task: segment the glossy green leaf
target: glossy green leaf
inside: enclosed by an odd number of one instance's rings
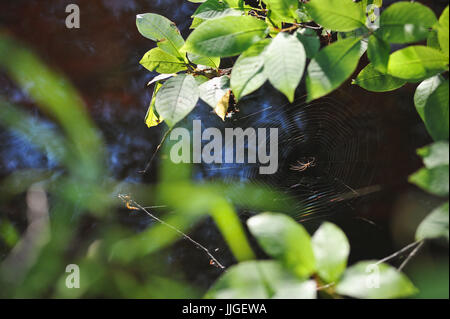
[[[200,98],[213,108],[218,115],[224,120],[228,106],[229,100],[230,84],[230,80],[229,76],[225,76],[219,77],[214,78],[206,82],[199,86],[199,90]]]
[[[427,79],[420,83],[415,92],[414,99],[415,106],[417,111],[423,120],[425,120],[425,107],[430,96],[444,80],[440,75],[437,75]]]
[[[386,73],[387,71],[388,63],[391,49],[388,43],[380,39],[376,35],[371,35],[369,38],[367,54],[370,61],[374,68],[381,72]]]
[[[386,41],[392,43],[406,43],[417,42],[426,39],[429,34],[429,30],[436,24],[437,20],[435,15],[431,9],[417,2],[408,2],[404,1],[402,2],[395,3],[387,8],[381,15],[380,20],[380,27],[377,31],[377,35]]]
[[[440,165],[442,166],[437,166],[430,169],[426,168],[421,169],[409,177],[409,182],[414,184],[420,188],[432,194],[439,196],[448,196],[449,192],[449,165]]]
[[[205,296],[205,298],[216,299],[266,299],[270,298],[275,299],[315,299],[317,286],[313,280],[309,280],[305,281],[297,278],[281,266],[280,263],[273,261],[250,261],[248,262],[243,262],[229,268],[214,284]]]
[[[263,213],[248,219],[247,224],[252,235],[255,236],[259,244],[265,252],[274,258],[282,261],[284,265],[300,277],[309,277],[315,270],[315,259],[311,244],[311,238],[305,229],[293,219],[283,214]]]
[[[448,69],[448,58],[436,49],[424,46],[410,46],[395,52],[390,56],[388,66],[388,73],[392,76],[410,81],[419,81],[423,80]]]
[[[207,57],[201,56],[196,54],[188,53],[188,59],[192,62],[198,65],[200,65],[207,66],[212,68],[216,68],[216,69],[220,67],[220,63],[221,61],[220,57]]]
[[[176,73],[187,69],[186,64],[182,61],[175,57],[167,53],[159,48],[154,48],[147,52],[141,60],[140,64],[150,71],[155,71],[159,73]]]
[[[274,14],[282,19],[291,19],[294,17],[296,17],[296,13],[295,13],[298,8],[298,4],[299,4],[298,0],[265,0],[263,1],[267,6]]]
[[[249,16],[230,16],[217,19],[205,21],[192,32],[188,38],[186,44],[186,51],[205,56],[216,57],[226,57],[238,55],[247,49],[254,43],[259,41],[265,36],[267,29],[267,25],[265,22]]]
[[[298,40],[303,44],[306,54],[307,57],[311,59],[316,55],[320,48],[320,40],[315,31],[312,30],[307,28],[302,28],[304,29],[299,29],[295,34]]]
[[[449,6],[447,6],[439,19],[438,36],[439,43],[442,50],[448,57],[449,55]]]
[[[449,202],[446,203],[438,207],[431,212],[420,224],[416,232],[415,236],[418,241],[426,239],[434,239],[443,237],[449,240]]]
[[[417,150],[417,154],[422,157],[424,163],[426,168],[432,168],[437,167],[443,165],[449,165],[449,145],[448,141],[440,141],[424,147]]]
[[[357,77],[352,83],[356,84],[365,89],[369,91],[376,92],[382,92],[391,91],[401,87],[407,82],[404,80],[393,77],[387,74],[382,73],[375,69],[372,63],[370,63],[359,73]]]
[[[417,89],[415,95],[416,108],[426,126],[428,131],[434,140],[449,140],[449,81],[447,80],[440,83],[434,90],[432,86],[437,85],[438,80],[435,78],[426,83],[422,83],[420,88]]]
[[[316,99],[329,93],[341,85],[345,80],[349,78],[356,68],[360,57],[360,39],[347,38],[334,43],[326,47],[317,53],[315,57],[311,61],[308,67],[308,74],[306,80],[308,95],[308,101]]]
[[[164,51],[176,57],[185,58],[181,50],[184,44],[184,40],[175,24],[168,19],[160,15],[151,13],[137,15],[136,23],[139,32],[145,37],[157,42],[157,45]]]
[[[245,14],[244,10],[240,10],[239,8],[232,8],[229,4],[225,2],[221,2],[217,0],[207,0],[201,5],[197,9],[194,13],[193,17],[205,20],[215,19],[226,16],[239,16]]]
[[[306,5],[308,14],[312,17],[314,21],[324,27],[324,28],[336,31],[350,31],[365,26],[365,16],[364,12],[359,5],[351,0],[312,0]]]
[[[306,54],[303,45],[295,36],[282,32],[275,37],[267,47],[263,54],[264,60],[264,73],[274,87],[285,95],[289,100],[292,103],[294,99],[296,89],[303,75],[306,62]]]
[[[350,246],[346,236],[340,228],[331,223],[325,223],[314,233],[312,240],[313,249],[316,262],[317,271],[320,277],[328,283],[335,282],[340,278],[346,267],[348,258],[350,251]]]
[[[160,116],[162,116],[168,125],[172,127],[190,113],[197,103],[199,97],[198,86],[193,76],[184,74],[181,74],[166,81],[157,94],[155,103],[156,110]]]
[[[242,54],[237,60],[233,68],[231,75],[231,87],[236,99],[238,100],[244,96],[249,94],[255,91],[259,88],[266,82],[267,78],[264,72],[264,60],[262,53],[270,42],[270,40],[264,40],[255,44]]]
[[[393,267],[384,263],[376,264],[376,261],[364,261],[356,264],[346,270],[342,278],[336,288],[336,292],[342,295],[364,299],[387,299],[407,297],[415,294],[417,290],[408,278],[403,274]]]

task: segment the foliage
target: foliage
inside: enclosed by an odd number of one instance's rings
[[[206,298],[293,298],[312,299],[317,297],[317,290],[325,296],[332,297],[346,296],[358,298],[396,298],[405,297],[415,294],[417,290],[407,277],[392,266],[374,261],[362,261],[346,269],[347,259],[351,250],[346,236],[336,225],[329,223],[324,223],[311,238],[303,227],[294,220],[282,214],[263,213],[249,219],[247,223],[251,232],[256,238],[261,248],[275,261],[257,261],[241,263],[229,269],[206,294]]]

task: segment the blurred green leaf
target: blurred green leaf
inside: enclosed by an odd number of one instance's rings
[[[316,270],[315,259],[311,244],[311,238],[305,229],[299,224],[288,216],[282,214],[264,213],[253,217],[248,220],[247,224],[252,235],[255,236],[259,244],[265,252],[274,258],[280,260],[287,268],[292,270],[297,275],[301,278],[305,278],[309,276]]]
[[[299,4],[297,0],[264,0],[264,2],[267,6],[275,15],[281,19],[282,19],[290,21],[293,17],[296,17],[296,13],[295,13],[298,8]]]
[[[302,28],[304,29],[299,29],[295,34],[298,40],[303,44],[306,54],[307,57],[311,59],[316,55],[320,48],[320,40],[315,31],[312,30],[307,28]]]
[[[278,262],[272,261],[252,261],[241,263],[228,269],[211,288],[207,293],[205,298],[223,299],[266,299],[270,298],[277,299],[316,299],[316,284],[313,280],[305,281],[297,278],[282,267]]]
[[[409,177],[409,182],[414,184],[426,191],[432,194],[440,196],[448,196],[449,192],[449,165],[441,165],[430,169],[424,168],[421,169]]]
[[[417,152],[423,159],[424,163],[427,168],[432,168],[437,167],[443,165],[449,165],[449,143],[442,141],[440,142],[436,142],[432,144],[425,147],[419,149]]]
[[[415,236],[416,240],[420,241],[426,239],[433,239],[443,237],[449,240],[449,202],[446,203],[433,210],[421,223],[418,228]]]
[[[383,73],[386,73],[388,65],[390,52],[390,44],[380,39],[376,35],[371,35],[369,38],[367,55],[372,64],[374,68]]]
[[[439,19],[438,36],[439,43],[442,50],[447,56],[448,58],[449,54],[449,6],[447,6],[443,12]]]
[[[336,288],[336,292],[342,295],[358,298],[371,299],[387,299],[408,297],[417,293],[417,290],[407,277],[396,269],[389,265],[383,263],[379,264],[375,261],[363,261],[352,266],[345,271],[343,276]]]
[[[317,271],[320,277],[328,283],[336,282],[340,278],[346,267],[348,258],[350,251],[350,246],[347,238],[343,231],[334,224],[326,222],[314,233],[312,240],[312,244],[316,263]]]

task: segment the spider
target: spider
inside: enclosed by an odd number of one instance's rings
[[[309,158],[308,158],[306,162],[304,162],[299,160],[296,165],[291,165],[290,169],[296,171],[302,172],[308,169],[316,166],[315,158],[313,157]]]

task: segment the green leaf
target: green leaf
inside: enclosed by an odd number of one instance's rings
[[[449,165],[449,142],[440,141],[424,147],[417,150],[417,154],[422,157],[424,163],[427,168],[432,168],[437,167],[443,165]]]
[[[434,30],[431,30],[427,38],[427,46],[438,50],[442,50],[441,49],[438,38],[438,32]]]
[[[299,279],[283,268],[278,262],[272,261],[251,261],[247,262],[243,262],[229,268],[214,284],[205,296],[205,298],[216,299],[266,299],[270,298],[277,299],[315,299],[317,286],[313,280],[306,281]]]
[[[201,65],[210,67],[218,69],[220,66],[221,59],[218,57],[207,57],[201,56],[196,54],[188,53],[188,59],[192,62],[198,65]]]
[[[316,261],[317,270],[320,277],[328,283],[335,282],[338,280],[345,269],[347,264],[347,259],[350,252],[350,246],[346,236],[340,228],[333,224],[326,222],[316,231],[312,239],[313,249]]]
[[[389,43],[386,42],[380,39],[375,35],[371,35],[369,38],[368,49],[367,53],[370,61],[374,68],[383,73],[386,73],[387,71],[388,64],[390,52],[391,49]]]
[[[197,103],[199,97],[198,86],[193,76],[184,74],[181,74],[166,81],[162,87],[158,92],[156,96],[156,100],[155,104],[157,113],[163,117],[167,124],[172,127],[190,113]]]
[[[418,89],[415,94],[416,108],[426,126],[428,131],[435,141],[442,140],[449,140],[449,81],[447,80],[438,85],[433,91],[425,91],[425,88]],[[425,83],[430,86],[437,83]],[[426,95],[430,92],[429,96]]]
[[[307,57],[311,59],[316,55],[320,48],[320,40],[315,31],[312,30],[307,28],[302,28],[304,29],[299,29],[295,34],[298,40],[303,44],[306,54]]]
[[[415,106],[417,111],[423,120],[425,120],[425,107],[430,96],[444,80],[440,75],[437,75],[427,79],[420,83],[415,92],[414,99]]]
[[[448,57],[449,55],[449,6],[447,6],[439,19],[438,36],[439,43],[442,50]]]
[[[278,17],[285,20],[287,19],[289,20],[297,16],[296,13],[297,8],[298,10],[298,4],[299,4],[298,0],[264,0],[264,2],[271,11]],[[287,21],[285,22],[289,22],[291,21]]]
[[[255,91],[259,88],[266,82],[267,78],[264,72],[264,60],[262,53],[270,42],[270,40],[263,40],[263,41],[256,43],[243,53],[237,60],[232,70],[231,77],[231,87],[236,99],[237,100]]]
[[[188,38],[186,44],[186,51],[205,56],[216,57],[226,57],[238,55],[247,49],[254,43],[259,41],[265,36],[267,29],[267,25],[264,21],[248,16],[230,16],[217,19],[205,21],[192,32]]]
[[[348,38],[334,43],[326,47],[317,53],[315,57],[311,61],[308,67],[308,75],[306,79],[306,83],[308,94],[308,101],[316,99],[329,93],[341,85],[356,69],[360,55],[360,39]]]
[[[407,82],[404,80],[393,77],[387,74],[382,73],[375,69],[372,62],[361,71],[357,77],[352,83],[356,84],[365,89],[369,91],[376,92],[382,92],[391,91],[401,87]]]
[[[303,75],[306,62],[306,54],[303,45],[295,36],[282,32],[275,37],[267,47],[263,54],[264,60],[264,73],[274,87],[285,95],[289,100],[292,103],[294,99],[296,89]]]
[[[291,218],[283,214],[263,213],[248,219],[247,224],[252,235],[255,236],[259,244],[267,254],[283,262],[283,264],[301,278],[309,277],[315,270],[315,260],[310,237],[306,230],[299,224]]]
[[[390,6],[381,14],[380,21],[380,28],[376,31],[377,35],[386,41],[392,43],[406,43],[417,42],[426,39],[429,34],[429,30],[436,24],[437,20],[435,15],[431,9],[417,2],[399,2]]]
[[[421,169],[409,177],[409,182],[432,194],[439,196],[448,196],[449,192],[449,165],[440,165],[442,166],[437,166],[430,169],[426,168]]]
[[[360,57],[362,57],[367,50],[368,46],[368,30],[365,28],[360,28],[355,30],[346,32],[338,32],[337,37],[338,41],[345,39],[351,38],[354,39],[359,39],[361,40],[360,47]]]
[[[243,10],[239,10],[239,8],[231,8],[228,3],[224,2],[220,2],[217,0],[208,0],[198,7],[196,11],[194,12],[193,17],[205,20],[215,19],[226,16],[239,16],[245,13]]]
[[[389,299],[407,297],[417,293],[417,290],[408,278],[403,274],[393,267],[383,263],[379,264],[375,261],[364,261],[356,264],[346,270],[341,280],[336,287],[336,292],[342,295],[364,299]]]
[[[392,76],[414,82],[423,80],[448,69],[448,58],[436,49],[424,46],[410,46],[395,52],[390,56],[388,66],[388,73]]]
[[[160,15],[151,13],[137,15],[136,23],[139,32],[145,37],[151,40],[156,41],[158,46],[164,51],[174,56],[184,59],[184,55],[180,51],[184,44],[184,40],[175,24],[168,19]]]
[[[447,239],[448,242],[449,238],[449,202],[447,202],[440,206],[435,209],[422,221],[417,230],[415,235],[417,242],[425,239],[434,239],[442,237]]]
[[[315,22],[327,29],[330,29],[334,31],[350,31],[365,26],[365,15],[360,6],[351,0],[311,0],[306,6],[309,14]]]
[[[153,127],[159,125],[164,119],[156,113],[155,107],[156,95],[161,87],[162,87],[162,84],[158,82],[155,85],[154,91],[152,97],[151,102],[145,117],[145,122],[148,127]]]
[[[229,76],[225,76],[219,77],[214,78],[206,82],[199,86],[199,90],[200,98],[204,101],[215,110],[216,114],[224,120],[228,107],[230,88],[230,80]]]
[[[205,21],[205,20],[198,18],[194,17],[192,20],[192,22],[190,26],[190,29],[194,29],[198,27],[199,25]]]
[[[186,70],[187,68],[184,62],[173,56],[165,52],[159,48],[154,48],[147,52],[141,60],[140,64],[150,71],[155,71],[159,73],[176,73],[180,71]]]

